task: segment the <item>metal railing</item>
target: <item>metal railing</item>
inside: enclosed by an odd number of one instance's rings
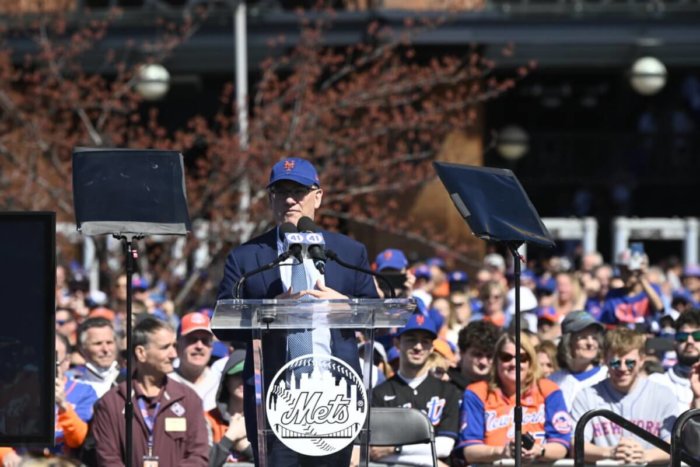
[[[673,446],[616,413],[606,409],[600,409],[586,412],[576,424],[574,439],[574,467],[584,467],[585,463],[584,456],[585,441],[584,434],[587,423],[594,417],[603,417],[619,425],[622,429],[630,432],[656,447],[671,455],[671,465],[675,467],[679,467],[681,460],[691,467],[700,466],[700,461],[693,458],[682,451],[681,441],[682,429],[689,420],[695,415],[700,414],[700,410],[696,409],[688,411],[681,415],[674,424],[672,435]]]

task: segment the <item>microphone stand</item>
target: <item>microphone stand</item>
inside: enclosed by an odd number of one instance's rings
[[[285,252],[284,252],[276,259],[269,263],[242,275],[238,281],[235,288],[235,293],[234,295],[236,299],[241,298],[241,294],[242,286],[247,279],[248,278],[253,275],[271,269],[287,259],[294,253],[290,250]]]
[[[515,334],[514,338],[515,342],[515,355],[516,373],[515,390],[516,394],[514,412],[515,455],[515,466],[518,467],[522,465],[522,414],[521,391],[521,333],[520,310],[520,280],[522,256],[517,252],[518,244],[513,243],[508,245],[513,257],[514,262],[515,312]]]
[[[125,415],[125,467],[132,467],[133,438],[132,433],[132,423],[134,410],[132,396],[133,375],[132,358],[133,349],[132,332],[132,298],[133,292],[132,279],[135,268],[135,261],[138,257],[138,252],[133,246],[133,241],[142,238],[142,236],[134,235],[114,235],[115,238],[121,240],[123,244],[123,248],[126,261],[126,284],[127,288],[126,301],[126,352],[127,356],[126,361],[127,368],[126,381],[126,395],[124,417]]]
[[[326,249],[325,252],[326,257],[336,262],[340,265],[346,268],[367,274],[371,275],[378,278],[386,286],[390,292],[391,298],[396,298],[395,291],[393,287],[389,281],[382,275],[374,271],[369,270],[355,266],[345,262],[339,258],[337,254],[333,250]]]

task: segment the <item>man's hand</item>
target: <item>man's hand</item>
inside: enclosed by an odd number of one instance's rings
[[[303,291],[297,292],[293,291],[291,287],[287,290],[287,291],[283,293],[276,296],[275,299],[286,299],[297,300],[301,298],[305,293],[307,291]]]
[[[689,380],[694,399],[691,405],[691,408],[700,408],[700,362],[696,362],[696,363],[692,365]]]
[[[382,446],[380,447],[370,447],[370,460],[376,461],[395,453],[395,448],[391,446]]]
[[[645,452],[641,445],[636,441],[630,438],[622,438],[615,450],[616,455],[615,458],[622,460],[626,463],[631,464],[637,464],[644,463],[644,456]],[[618,450],[620,454],[617,454]]]
[[[318,299],[348,299],[348,297],[342,294],[331,288],[324,285],[322,280],[320,278],[316,283],[316,289],[312,290],[303,291],[301,295],[306,295],[311,296]]]
[[[246,430],[244,417],[240,414],[236,414],[231,417],[229,425],[226,432],[225,432],[224,436],[233,442],[237,443],[246,438],[247,434]]]

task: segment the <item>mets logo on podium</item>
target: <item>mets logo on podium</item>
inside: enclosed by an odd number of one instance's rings
[[[338,358],[326,355],[321,356],[307,355],[292,360],[279,370],[270,385],[266,399],[266,412],[270,427],[280,441],[295,452],[311,456],[323,456],[333,454],[351,444],[364,425],[368,408],[366,392],[362,380],[350,366]]]

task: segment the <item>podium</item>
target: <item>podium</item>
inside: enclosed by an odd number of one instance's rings
[[[265,299],[256,300],[228,299],[218,301],[212,321],[212,331],[221,340],[235,340],[249,342],[246,367],[252,366],[253,374],[248,373],[244,384],[254,387],[259,465],[272,467],[269,454],[273,446],[281,443],[293,451],[306,456],[329,456],[355,443],[361,447],[360,465],[368,465],[368,442],[372,386],[373,344],[376,330],[403,327],[416,307],[414,299],[368,299],[314,300],[310,301]],[[313,353],[288,360],[286,344],[288,334],[302,329],[312,330]],[[368,344],[368,354],[361,369],[358,357],[358,333]]]

